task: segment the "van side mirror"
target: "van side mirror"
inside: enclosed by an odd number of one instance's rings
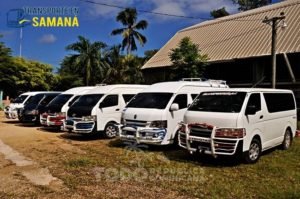
[[[257,107],[255,105],[252,105],[248,106],[246,110],[245,115],[255,115],[257,111]]]
[[[170,111],[175,111],[179,110],[179,104],[175,103],[173,103],[170,108]]]

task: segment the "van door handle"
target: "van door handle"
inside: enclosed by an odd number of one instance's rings
[[[262,114],[259,119],[263,119],[264,116]]]
[[[115,111],[119,111],[121,109],[118,108],[116,109],[115,110]]]

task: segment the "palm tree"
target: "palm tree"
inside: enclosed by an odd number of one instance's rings
[[[138,22],[137,21],[137,12],[135,8],[126,8],[126,9],[118,13],[117,18],[116,16],[116,21],[121,22],[124,27],[125,28],[122,28],[116,29],[112,31],[111,35],[117,35],[122,34],[123,38],[122,45],[122,51],[126,47],[127,54],[130,54],[132,50],[133,51],[137,50],[135,39],[137,39],[142,47],[147,41],[146,37],[137,31],[142,29],[143,30],[147,28],[148,24],[147,20],[142,20]]]
[[[87,39],[82,36],[78,36],[79,41],[76,42],[67,46],[66,48],[67,50],[71,50],[77,52],[77,54],[74,54],[70,56],[69,60],[78,70],[78,72],[83,72],[84,76],[85,74],[85,79],[86,85],[89,85],[91,80],[91,74],[96,72],[94,71],[100,72],[101,77],[103,77],[104,71],[104,66],[101,60],[101,49],[105,48],[107,46],[105,43],[101,42],[96,42],[92,43]]]

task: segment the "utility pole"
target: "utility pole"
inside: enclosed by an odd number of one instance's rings
[[[285,16],[283,11],[282,13],[281,11],[280,16],[270,18],[266,17],[265,18],[263,21],[263,23],[265,23],[269,25],[271,25],[272,29],[272,43],[271,48],[272,66],[272,88],[276,88],[276,52],[277,34],[277,30],[279,26],[279,23],[285,19]],[[284,23],[280,26],[284,28],[286,27],[286,24]]]

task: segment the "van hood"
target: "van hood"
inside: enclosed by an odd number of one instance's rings
[[[24,108],[22,107],[25,106],[21,103],[12,103],[8,106],[12,109]]]
[[[123,115],[123,118],[127,120],[132,120],[145,121],[149,121],[162,120],[166,118],[162,118],[163,115],[165,110],[157,109],[149,109],[131,108],[125,108],[122,115]]]
[[[62,106],[65,104],[50,104],[45,107],[45,112],[50,113],[57,113],[61,112]]]
[[[239,114],[240,113],[221,113],[209,112],[191,111],[187,111],[184,117],[184,122],[189,124],[192,123],[206,123],[206,124],[218,127],[233,127],[231,128],[237,127],[237,121]]]

